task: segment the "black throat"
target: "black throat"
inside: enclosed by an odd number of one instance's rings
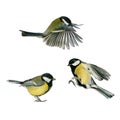
[[[76,66],[70,66],[72,72],[74,76],[76,76],[74,72],[75,72]]]
[[[49,88],[53,87],[52,86],[52,82],[51,80],[48,84]]]

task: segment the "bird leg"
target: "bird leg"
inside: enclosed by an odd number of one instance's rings
[[[70,85],[71,81],[76,88],[75,82],[72,80],[76,78],[73,77],[72,79],[68,81],[68,82]]]
[[[78,29],[81,29],[78,27],[84,25],[82,24],[72,24],[73,26],[74,27]]]
[[[36,98],[35,102],[44,102],[48,100],[42,100],[37,96],[34,97]]]

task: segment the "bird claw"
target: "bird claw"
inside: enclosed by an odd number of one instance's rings
[[[35,102],[46,102],[48,100],[35,100]]]
[[[46,102],[48,100],[42,100],[38,97],[35,98],[38,98],[34,101],[37,102]]]
[[[68,83],[70,84],[72,82],[75,87],[77,86],[75,85],[74,81],[70,80],[69,81]]]
[[[74,27],[78,29],[80,29],[80,27],[78,27],[84,25],[82,24],[73,24]]]

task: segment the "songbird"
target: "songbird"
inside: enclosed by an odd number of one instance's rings
[[[51,23],[46,30],[42,33],[26,32],[28,31],[19,30],[22,32],[22,36],[29,36],[43,38],[44,42],[47,42],[45,43],[49,46],[56,47],[54,46],[65,49],[66,48],[70,49],[70,45],[74,47],[77,46],[78,46],[78,41],[81,42],[82,42],[82,40],[83,38],[79,36],[76,32],[75,28],[80,28],[78,27],[79,25],[72,23],[70,19],[69,18],[65,16],[62,16],[58,18],[51,22]],[[79,24],[82,25],[84,24]]]
[[[99,67],[96,65],[87,63],[80,60],[76,58],[74,58],[70,60],[68,66],[70,66],[72,72],[74,76],[72,79],[71,81],[70,79],[69,83],[72,82],[75,86],[75,81],[74,83],[73,79],[75,79],[77,83],[77,85],[81,86],[85,88],[92,88],[96,90],[106,97],[106,98],[110,98],[114,96],[114,94],[97,85],[94,80],[92,76],[95,76],[93,77],[101,81],[101,80],[105,79],[103,80],[107,80],[109,79],[111,75],[104,69],[100,67]]]
[[[15,84],[19,84],[24,87],[26,87],[29,93],[37,99],[35,101],[39,102],[43,102],[47,100],[43,100],[43,101],[38,97],[41,96],[48,92],[51,88],[53,84],[52,85],[53,80],[55,80],[55,78],[53,78],[53,76],[49,73],[45,73],[41,75],[28,80],[22,81],[24,82],[20,81],[12,80],[8,80],[8,82],[15,83]]]

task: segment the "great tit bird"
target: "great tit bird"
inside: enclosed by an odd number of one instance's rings
[[[82,86],[85,88],[92,88],[96,90],[106,97],[106,98],[110,98],[114,96],[114,94],[97,85],[94,80],[92,76],[95,76],[93,77],[101,81],[101,80],[105,79],[103,80],[108,80],[110,78],[110,74],[104,69],[93,64],[90,64],[82,61],[76,58],[74,58],[70,60],[68,66],[70,66],[72,72],[74,76],[72,79],[72,80],[69,81],[69,83],[72,82],[75,86],[75,82],[74,84],[73,79],[75,79],[77,83],[77,85]]]
[[[21,30],[20,31],[22,32],[22,36],[31,36],[40,37],[44,39],[44,43],[45,41],[47,45],[50,46],[55,47],[53,46],[59,47],[65,49],[65,47],[69,49],[70,47],[70,45],[74,47],[77,46],[78,46],[78,45],[77,41],[82,42],[82,37],[81,37],[77,34],[75,29],[73,28],[79,28],[77,24],[73,24],[69,18],[65,16],[62,16],[58,18],[53,21],[52,22],[49,26],[45,31],[46,32],[41,33],[37,33],[29,32]],[[82,25],[81,23],[80,25]]]
[[[35,101],[39,102],[43,102],[47,100],[43,100],[43,101],[38,97],[42,95],[43,95],[49,91],[51,89],[52,85],[52,81],[55,80],[52,75],[48,73],[45,73],[41,75],[28,80],[22,81],[24,82],[20,81],[12,80],[8,80],[8,82],[15,83],[15,84],[19,84],[24,87],[26,87],[29,93],[37,99]]]

